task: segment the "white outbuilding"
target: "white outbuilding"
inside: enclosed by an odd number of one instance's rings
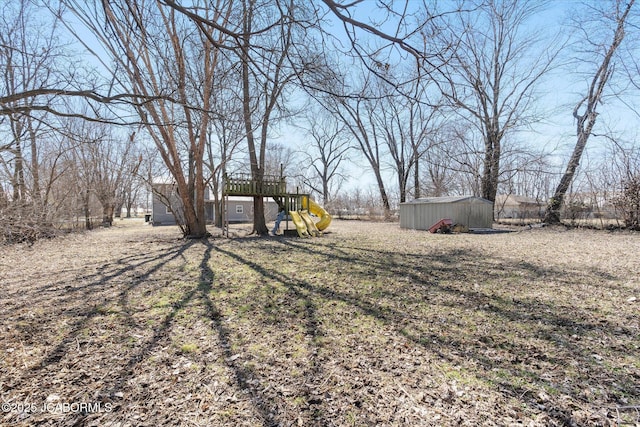
[[[493,203],[487,199],[471,196],[457,196],[453,197],[442,197],[422,198],[400,204],[400,228],[427,230],[442,219],[450,219],[453,224],[458,224],[471,229],[481,229],[492,228],[493,220]]]

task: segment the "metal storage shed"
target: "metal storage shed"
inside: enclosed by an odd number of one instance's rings
[[[400,227],[410,229],[427,230],[440,219],[447,218],[452,220],[453,224],[459,224],[464,225],[469,228],[491,228],[493,223],[493,202],[479,197],[469,196],[459,196],[457,197],[445,197],[423,198],[400,204]]]

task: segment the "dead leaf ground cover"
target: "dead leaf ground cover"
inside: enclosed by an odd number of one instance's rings
[[[325,236],[315,239],[238,237],[185,241],[174,227],[153,228],[136,223],[24,245],[0,248],[0,392],[2,425],[117,426],[281,426],[618,425],[637,425],[640,400],[640,304],[640,234],[537,229],[497,234],[436,235],[399,229],[396,224],[335,221]]]

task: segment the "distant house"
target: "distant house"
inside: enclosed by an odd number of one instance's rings
[[[176,216],[181,217],[183,214],[183,206],[177,191],[176,185],[172,183],[153,183],[152,188],[153,199],[152,206],[152,225],[177,225]],[[210,199],[210,193],[209,188],[205,188],[205,205],[206,221],[210,224],[214,219],[214,201]]]
[[[468,228],[491,228],[493,223],[493,204],[488,200],[482,198],[470,196],[462,196],[458,197],[442,197],[424,198],[416,199],[410,202],[400,204],[400,227],[410,229],[427,230],[441,219],[451,219],[454,224],[462,225]]]
[[[173,225],[177,224],[176,217],[182,215],[183,209],[175,184],[157,183],[159,184],[153,184],[152,225]],[[234,223],[253,222],[253,198],[249,197],[229,197],[227,209],[229,222]],[[205,189],[205,201],[206,221],[213,224],[215,217],[215,205],[214,201],[210,196],[210,192],[208,188]],[[278,207],[274,200],[269,198],[265,198],[265,220],[270,221],[275,220],[278,211]]]
[[[530,197],[508,194],[510,195],[497,195],[494,206],[495,214],[495,219],[504,219],[508,218],[519,219],[535,219],[540,218],[544,215],[545,204],[539,200]]]
[[[228,199],[227,213],[229,222],[233,223],[252,222],[254,217],[254,206],[253,197],[231,196]],[[265,215],[265,219],[267,222],[276,220],[278,212],[278,206],[272,198],[264,198]]]
[[[152,186],[152,214],[151,219],[153,225],[176,225],[176,220],[172,211],[181,209],[181,202],[176,192],[176,188],[174,184],[162,183],[154,183]]]

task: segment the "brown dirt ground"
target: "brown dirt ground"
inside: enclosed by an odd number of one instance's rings
[[[399,229],[397,224],[335,221],[323,237],[312,239],[246,237],[247,227],[235,227],[233,239],[182,240],[176,227],[149,227],[137,221],[122,221],[115,227],[23,245],[0,247],[0,425],[35,426],[451,426],[639,425],[640,387],[640,234],[556,229],[524,229],[510,233],[441,235]]]

